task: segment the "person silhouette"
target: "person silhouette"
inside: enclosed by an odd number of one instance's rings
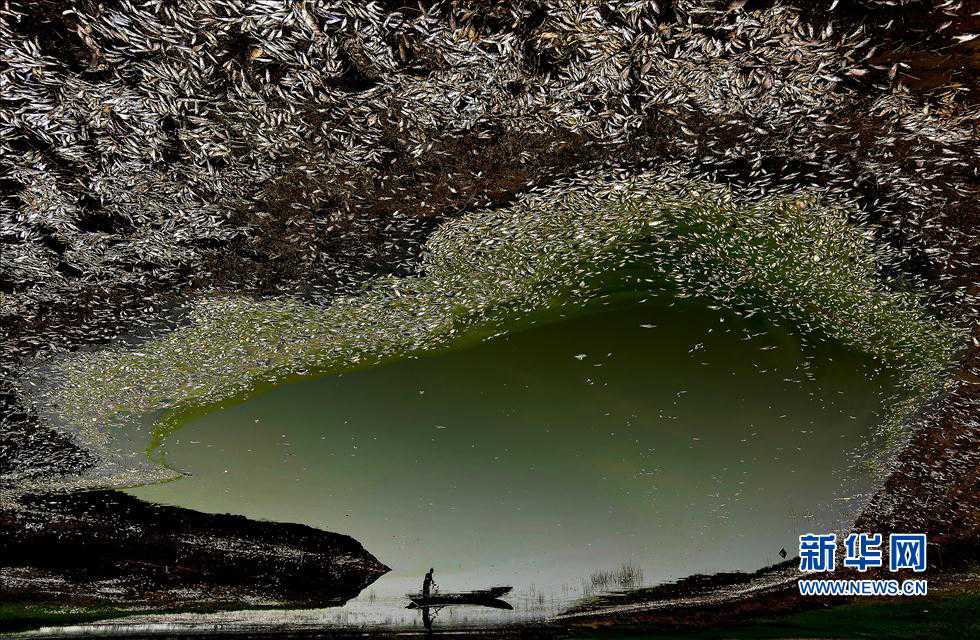
[[[426,574],[423,581],[422,590],[423,601],[422,612],[423,624],[428,635],[432,633],[432,627],[433,619],[429,607],[425,605],[431,595],[434,584],[434,568],[430,568]]]

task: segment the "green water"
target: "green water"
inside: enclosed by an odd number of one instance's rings
[[[130,490],[140,498],[212,512],[231,512],[264,519],[299,522],[352,535],[393,570],[369,590],[381,599],[414,589],[430,565],[443,589],[505,583],[566,599],[581,595],[593,572],[633,564],[647,585],[703,571],[757,568],[778,561],[781,547],[794,555],[799,532],[833,527],[860,500],[848,500],[870,482],[855,471],[842,473],[877,420],[883,383],[872,376],[865,360],[830,343],[808,344],[758,318],[745,320],[701,307],[632,300],[564,318],[556,311],[529,328],[456,350],[350,373],[290,384],[195,420],[169,436],[161,450],[169,463],[193,475],[180,481]]]

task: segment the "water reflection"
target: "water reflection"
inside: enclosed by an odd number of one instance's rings
[[[168,461],[194,474],[183,481],[132,490],[142,498],[204,510],[303,523],[352,535],[393,569],[340,613],[324,611],[323,617],[411,626],[404,594],[419,590],[419,577],[437,561],[444,592],[460,593],[479,585],[514,585],[513,612],[480,608],[450,608],[439,615],[454,625],[498,619],[546,618],[577,598],[598,592],[658,583],[697,572],[752,570],[778,561],[781,548],[794,548],[799,530],[832,526],[847,514],[867,479],[859,473],[843,473],[877,417],[879,382],[868,378],[864,360],[831,344],[808,344],[780,328],[700,308],[639,300],[564,320],[555,314],[540,326],[465,349],[343,375],[292,384],[192,422],[165,443]]]
[[[422,590],[418,593],[406,594],[410,602],[407,608],[419,610],[422,616],[423,625],[428,632],[432,631],[433,621],[440,611],[447,607],[470,606],[484,607],[501,610],[513,610],[512,606],[500,598],[512,590],[510,586],[493,587],[485,589],[453,593],[445,593],[440,591],[434,580],[434,568],[430,568],[423,579]]]

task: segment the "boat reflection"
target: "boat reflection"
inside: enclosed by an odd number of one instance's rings
[[[512,587],[508,586],[502,586],[482,590],[454,593],[422,593],[406,594],[410,601],[407,608],[420,610],[422,614],[423,625],[427,631],[431,632],[434,619],[443,608],[454,606],[475,606],[505,610],[513,610],[513,605],[499,598],[511,591]]]

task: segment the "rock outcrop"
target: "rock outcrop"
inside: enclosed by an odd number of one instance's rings
[[[234,515],[221,515],[150,504],[119,492],[86,492],[73,494],[29,498],[0,512],[0,600],[7,602],[51,603],[132,609],[239,608],[262,606],[320,607],[344,604],[389,569],[349,536],[319,530],[304,525],[257,521]]]

